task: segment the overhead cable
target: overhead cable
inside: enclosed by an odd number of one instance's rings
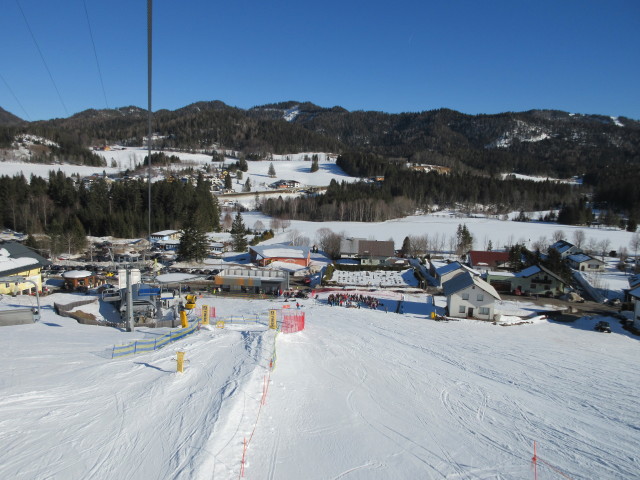
[[[92,31],[91,25],[86,4],[86,0],[83,0],[83,4],[86,18],[88,26],[95,59],[99,76],[101,87],[105,102],[106,108],[109,109],[109,105],[108,103],[102,75],[97,53],[93,36]]]
[[[27,120],[31,121],[31,119],[28,113],[13,91],[8,83],[2,75],[3,74],[0,74],[0,78],[3,82],[11,94],[26,116]]]
[[[60,101],[64,109],[66,115],[69,116],[69,113],[56,84],[53,77],[51,72],[46,62],[41,50],[35,37],[25,14],[18,0],[15,1],[22,15],[28,30],[30,34],[38,52],[52,83]]]

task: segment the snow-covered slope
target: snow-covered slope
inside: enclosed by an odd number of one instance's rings
[[[48,307],[55,296],[44,298],[43,319],[39,324],[1,328],[0,357],[5,368],[0,380],[0,478],[239,479],[244,439],[252,438],[246,453],[245,479],[336,479],[472,478],[514,480],[530,478],[533,441],[538,442],[538,456],[574,479],[635,479],[640,468],[637,450],[640,384],[637,380],[637,356],[640,343],[612,321],[612,335],[593,332],[594,319],[582,319],[570,325],[544,321],[510,328],[469,321],[442,323],[426,319],[424,297],[407,297],[406,314],[328,306],[321,300],[302,300],[307,329],[295,334],[277,336],[277,366],[271,371],[265,405],[260,406],[274,335],[260,326],[203,330],[165,349],[116,360],[107,359],[112,344],[159,333],[127,333],[105,327],[83,326],[57,315]],[[245,301],[204,297],[197,303],[215,305],[218,316],[265,314],[284,303],[266,300]],[[174,351],[184,350],[189,361],[184,375],[175,373]],[[4,306],[32,302],[32,298],[2,298]],[[540,464],[542,478],[557,478],[555,473]]]

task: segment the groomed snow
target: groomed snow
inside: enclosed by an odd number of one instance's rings
[[[53,313],[52,301],[63,303],[88,296],[54,295],[44,297],[41,323],[1,328],[0,359],[6,368],[0,379],[0,478],[239,479],[244,439],[252,438],[246,453],[245,479],[349,479],[470,478],[517,480],[532,477],[533,440],[538,443],[538,456],[573,479],[636,479],[640,464],[637,452],[640,384],[637,380],[638,341],[611,319],[612,335],[592,331],[597,318],[584,318],[568,325],[539,319],[531,324],[504,327],[475,321],[437,322],[427,319],[425,296],[407,296],[405,315],[392,313],[396,299],[385,299],[389,312],[327,306],[324,301],[300,300],[307,319],[305,331],[276,337],[277,363],[267,377],[275,335],[259,324],[202,330],[161,350],[113,360],[108,357],[113,345],[163,333],[142,328],[131,334],[111,328],[81,325]],[[236,300],[204,296],[197,303],[215,306],[218,317],[266,315],[269,309],[285,305],[275,300]],[[186,351],[187,366],[184,374],[175,373],[175,351]],[[0,303],[33,306],[33,297],[3,297]],[[540,478],[558,478],[554,472],[540,464]],[[265,405],[260,407],[265,378],[269,379]],[[110,309],[90,305],[84,308],[109,315]]]

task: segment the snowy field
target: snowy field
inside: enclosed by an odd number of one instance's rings
[[[273,161],[248,161],[248,172],[243,172],[242,180],[234,181],[233,189],[240,193],[248,177],[252,185],[252,191],[269,189],[268,185],[280,179],[287,180],[297,180],[304,186],[328,186],[332,179],[339,181],[354,181],[358,179],[348,176],[336,165],[334,160],[325,153],[317,153],[319,160],[319,171],[310,174],[311,161],[303,160],[306,154],[310,159],[314,153],[302,153],[286,155],[273,155]],[[96,153],[104,157],[110,166],[114,161],[121,170],[132,169],[141,164],[147,153],[146,149],[138,148],[128,148],[124,150],[102,151]],[[173,165],[166,169],[180,170],[190,166],[199,165],[220,166],[221,162],[211,162],[211,155],[176,152],[164,152],[168,155],[177,155],[183,163]],[[273,164],[276,175],[274,179],[268,175],[269,164]],[[224,164],[230,164],[236,163],[237,159],[226,158]]]
[[[281,232],[274,238],[264,243],[277,243],[287,239],[293,231],[312,240],[317,239],[318,230],[327,228],[336,233],[343,233],[347,237],[356,237],[377,240],[393,240],[397,251],[401,248],[404,238],[408,236],[428,235],[432,239],[441,238],[444,249],[449,249],[449,239],[456,234],[458,225],[465,224],[474,238],[474,249],[483,250],[490,240],[495,250],[510,244],[519,243],[532,247],[535,242],[543,238],[551,245],[554,232],[559,230],[564,232],[566,239],[571,242],[576,231],[583,231],[586,237],[585,244],[591,239],[595,241],[610,240],[610,250],[620,250],[620,246],[629,248],[629,243],[633,234],[619,229],[597,228],[563,225],[541,222],[516,222],[480,217],[472,218],[462,217],[449,213],[433,213],[435,214],[417,215],[381,222],[313,222],[292,220],[286,232]],[[245,225],[251,229],[258,219],[267,227],[271,218],[256,212],[244,212],[243,217]]]
[[[244,439],[249,439],[244,479],[484,479],[519,480],[533,477],[530,463],[534,441],[538,442],[538,456],[573,479],[637,479],[640,463],[637,451],[640,413],[637,407],[640,385],[637,379],[638,338],[628,334],[611,318],[612,335],[592,331],[597,318],[583,318],[569,325],[541,320],[532,324],[504,327],[475,321],[439,322],[427,320],[424,300],[409,297],[404,315],[371,310],[327,306],[323,300],[300,300],[307,319],[304,332],[276,336],[261,325],[204,330],[158,351],[112,360],[108,356],[113,345],[162,333],[142,328],[131,334],[111,328],[81,325],[53,313],[52,301],[73,301],[74,295],[43,297],[43,320],[37,324],[1,328],[0,357],[5,368],[0,380],[0,478],[239,479]],[[204,298],[197,303],[215,306],[218,316],[267,314],[268,309],[284,306],[280,301]],[[3,306],[34,305],[33,297],[1,297]],[[184,374],[175,373],[175,351],[186,351],[187,366]],[[92,313],[110,318],[113,310],[88,306]],[[268,362],[276,342],[277,364],[269,374]],[[540,464],[540,478],[561,478]],[[267,379],[266,403],[260,405]]]
[[[273,155],[273,161],[248,161],[248,172],[243,172],[243,179],[233,182],[233,189],[238,192],[242,192],[246,179],[250,178],[252,186],[252,191],[261,190],[269,190],[268,185],[280,179],[287,180],[297,180],[304,186],[328,186],[331,180],[353,182],[359,179],[345,174],[343,170],[335,164],[335,157],[331,157],[325,153],[317,153],[319,160],[319,171],[310,174],[311,161],[304,160],[305,155],[311,158],[315,153],[306,153],[283,155]],[[78,174],[82,177],[105,172],[110,175],[134,169],[142,164],[147,154],[147,149],[130,147],[122,150],[98,151],[94,152],[107,160],[107,167],[80,166],[65,164],[47,165],[14,161],[6,161],[0,162],[0,175],[12,176],[21,173],[28,179],[32,175],[48,177],[50,171],[61,171],[67,175]],[[175,171],[194,166],[220,166],[221,162],[211,162],[211,155],[177,152],[164,152],[168,155],[177,155],[183,162],[162,169]],[[271,162],[276,172],[275,178],[271,178],[268,174],[268,169]],[[224,164],[236,163],[237,159],[226,158]]]

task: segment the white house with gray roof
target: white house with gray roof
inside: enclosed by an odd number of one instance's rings
[[[472,275],[467,272],[463,272],[443,283],[443,288],[444,294],[447,298],[447,306],[448,316],[462,318],[474,318],[486,320],[493,320],[495,300],[500,300],[500,297],[495,288],[477,276]]]
[[[564,240],[559,240],[547,248],[550,249],[554,249],[558,251],[562,259],[564,259],[571,255],[580,254],[584,252],[578,247]]]
[[[602,261],[585,254],[576,254],[574,255],[568,255],[567,260],[572,268],[580,271],[591,272],[603,272],[605,269],[605,263]]]
[[[632,299],[634,303],[634,308],[633,327],[640,330],[640,287],[637,287],[629,292],[629,295]]]

